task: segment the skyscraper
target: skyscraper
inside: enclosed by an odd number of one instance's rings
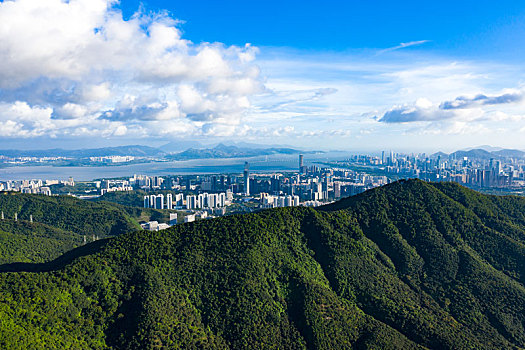
[[[155,208],[156,202],[156,196],[154,195],[150,195],[150,204],[149,208]]]
[[[299,171],[301,174],[303,169],[304,163],[304,156],[305,155],[301,154],[299,156]]]
[[[341,197],[341,186],[339,182],[334,182],[334,197],[337,199]]]
[[[249,163],[247,162],[245,162],[244,175],[244,191],[245,195],[250,195],[250,191],[249,172]]]
[[[197,208],[197,197],[194,195],[188,195],[186,198],[186,208],[189,209],[193,209]]]
[[[155,207],[155,209],[164,209],[164,195],[162,194],[160,194],[156,196]]]
[[[170,192],[168,195],[167,193],[166,208],[167,209],[172,209],[173,207],[173,196]]]
[[[219,207],[223,207],[225,206],[226,198],[226,194],[224,193],[220,193],[218,196],[218,205]]]

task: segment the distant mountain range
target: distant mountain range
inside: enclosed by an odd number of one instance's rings
[[[463,149],[463,150],[468,151],[475,149],[481,149],[490,152],[499,151],[505,149],[501,147],[496,147],[489,145],[480,145],[482,146],[471,147]]]
[[[265,148],[261,145],[253,145],[253,147],[241,147],[234,145],[229,145],[219,144],[212,148],[207,148],[199,147],[200,143],[195,143],[196,147],[189,148],[184,151],[176,153],[172,153],[168,150],[174,150],[181,145],[169,144],[162,146],[163,149],[146,146],[138,145],[111,147],[92,149],[68,150],[60,149],[38,150],[0,150],[0,156],[13,157],[56,157],[81,158],[111,156],[125,156],[166,158],[172,160],[184,160],[214,158],[233,158],[248,157],[277,154],[297,154],[303,152],[299,150],[291,148],[276,148],[278,147]]]
[[[276,145],[266,145],[246,143],[225,144],[221,143],[213,147],[207,147],[197,142],[174,142],[162,146],[158,148],[140,145],[135,145],[89,149],[70,150],[60,149],[36,150],[0,150],[0,156],[13,157],[56,157],[81,158],[111,156],[127,156],[161,158],[173,160],[236,158],[252,157],[279,154],[287,154],[312,153],[316,151],[307,151]],[[430,158],[440,158],[460,159],[464,157],[486,160],[492,159],[525,158],[525,151],[513,149],[504,149],[488,146],[482,146],[478,148],[459,150],[449,154],[442,152],[433,153]],[[188,148],[181,148],[193,145]]]
[[[298,154],[303,152],[299,150],[290,148],[254,148],[231,146],[227,146],[223,144],[219,144],[213,148],[199,149],[192,148],[182,152],[165,156],[166,158],[176,160],[202,159],[217,158],[233,158],[250,157],[267,155],[278,154]]]
[[[162,150],[151,147],[139,145],[126,146],[110,147],[91,149],[68,150],[60,149],[38,150],[0,150],[0,155],[8,157],[61,157],[82,158],[91,157],[114,156],[121,156],[152,157],[161,156],[165,154]]]
[[[438,152],[431,155],[431,158],[437,158],[438,156],[442,158],[459,159],[466,157],[471,159],[475,159],[488,160],[492,158],[496,159],[513,158],[525,158],[525,152],[520,150],[512,149],[501,149],[490,151],[480,148],[465,150],[461,150],[448,154],[442,152]]]
[[[206,147],[199,142],[195,141],[188,141],[176,140],[163,145],[159,147],[158,148],[162,151],[169,153],[180,152],[190,148],[202,148]]]

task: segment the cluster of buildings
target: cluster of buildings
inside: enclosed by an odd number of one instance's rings
[[[33,194],[39,194],[51,196],[52,195],[51,186],[61,184],[67,186],[75,186],[74,178],[70,177],[67,181],[53,180],[46,180],[44,181],[40,179],[24,180],[11,180],[0,182],[0,191],[10,191]]]
[[[424,154],[413,154],[409,155],[390,152],[388,155],[384,151],[381,157],[365,156],[357,155],[336,164],[345,165],[363,165],[372,166],[383,171],[388,178],[418,178],[428,181],[453,181],[474,188],[513,188],[525,186],[525,158],[518,156],[514,157],[508,156],[491,157],[484,153],[477,157],[474,152],[457,152],[449,156],[445,154],[436,154],[428,156]]]
[[[45,163],[63,161],[69,160],[70,158],[59,156],[48,157],[20,156],[10,156],[0,155],[0,163],[12,165],[18,165],[30,163]]]
[[[100,157],[89,157],[90,162],[101,163],[110,163],[108,164],[115,163],[123,163],[130,162],[135,160],[135,156],[104,156]]]
[[[500,157],[482,158],[436,154],[429,156],[422,154],[402,154],[391,152],[383,152],[381,156],[355,155],[345,160],[305,165],[303,155],[299,156],[297,171],[264,173],[251,173],[249,162],[245,163],[243,172],[234,174],[186,175],[158,176],[135,175],[131,178],[93,181],[94,194],[99,195],[115,191],[137,191],[145,192],[143,206],[147,208],[178,210],[183,223],[226,214],[226,207],[231,213],[240,212],[248,212],[259,209],[295,206],[317,206],[329,203],[343,197],[352,196],[372,188],[384,185],[401,178],[418,178],[429,181],[454,181],[474,188],[525,188],[525,158]],[[74,181],[71,177],[68,181],[46,180],[5,181],[0,183],[0,191],[18,191],[26,193],[39,193],[51,195],[51,186],[58,184],[74,186]],[[172,214],[168,223],[149,222],[142,225],[145,229],[155,231],[169,227],[177,223],[177,214]],[[111,157],[117,162],[126,160]]]
[[[185,195],[181,193],[174,194],[170,193],[166,194],[153,194],[144,196],[144,208],[165,209],[186,209],[190,210],[199,209],[211,209],[224,207],[230,204],[233,198],[233,193],[229,191],[225,193],[200,193],[197,195]]]
[[[133,187],[137,189],[141,189],[146,191],[153,190],[158,190],[162,188],[164,183],[164,178],[159,176],[155,176],[137,175],[132,176],[125,184]]]
[[[128,181],[124,180],[101,180],[103,181],[98,182],[100,181],[95,182],[95,187],[100,188],[100,195],[103,195],[110,192],[129,191],[133,191],[134,187],[130,185]]]
[[[170,218],[168,223],[160,223],[157,221],[152,221],[145,223],[141,224],[141,226],[144,230],[155,231],[160,231],[171,227],[178,224],[178,215],[180,214],[174,213],[170,213]],[[197,220],[201,220],[214,218],[215,216],[209,215],[207,211],[198,211],[198,212],[191,214],[186,215],[182,214],[183,218],[181,222],[187,223],[196,221]]]
[[[171,213],[169,223],[160,223],[157,221],[151,221],[140,225],[145,230],[154,231],[158,231],[166,229],[172,226],[177,224],[177,217],[178,217],[177,213]]]
[[[33,164],[37,165],[48,164],[69,164],[73,165],[86,164],[90,164],[94,165],[101,164],[122,164],[140,160],[145,161],[149,159],[145,157],[127,156],[114,155],[116,156],[91,156],[85,155],[51,156],[26,156],[11,154],[14,152],[9,152],[10,156],[5,154],[0,155],[0,164],[15,165],[22,165]],[[26,154],[28,152],[21,152]]]
[[[270,195],[266,193],[260,193],[260,202],[261,208],[272,208],[281,207],[300,206],[300,201],[299,196],[295,195],[278,196]]]

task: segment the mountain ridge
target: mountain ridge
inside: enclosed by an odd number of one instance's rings
[[[39,342],[81,348],[310,348],[368,348],[513,349],[525,346],[524,242],[525,238],[524,198],[486,196],[452,183],[426,183],[416,179],[386,185],[320,208],[282,208],[180,225],[162,232],[131,232],[106,241],[91,252],[67,261],[50,272],[24,273],[21,266],[18,272],[0,273],[0,345],[38,348]],[[52,300],[60,301],[52,311],[45,306]],[[42,299],[30,305],[28,295]],[[32,309],[31,318],[23,312],[28,308]],[[76,251],[85,252],[89,245]]]
[[[95,239],[117,235],[140,228],[134,218],[139,214],[129,208],[107,202],[92,203],[68,196],[48,196],[10,192],[0,192],[0,209],[4,215],[4,219],[0,221],[0,263],[11,263],[22,262],[33,263],[49,261],[72,249]]]
[[[252,148],[240,147],[233,145],[226,145],[221,143],[212,148],[207,148],[199,149],[191,148],[179,153],[167,155],[166,158],[174,160],[206,159],[215,158],[238,158],[260,156],[278,154],[297,154],[302,153],[302,151],[290,148]]]
[[[136,156],[140,157],[143,156],[147,157],[163,155],[165,153],[157,148],[140,145],[131,145],[127,146],[107,147],[101,148],[69,150],[64,149],[34,150],[0,150],[0,155],[10,157],[73,157],[77,158],[111,156]]]
[[[510,158],[521,158],[525,157],[525,152],[520,150],[514,149],[510,149],[494,148],[491,150],[480,148],[473,148],[465,150],[459,150],[448,154],[441,152],[437,152],[431,155],[430,158],[444,157],[452,159],[460,159],[465,157],[486,160],[493,158],[497,159]]]

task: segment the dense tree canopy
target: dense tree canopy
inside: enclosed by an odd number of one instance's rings
[[[432,184],[410,179],[387,185],[315,210],[310,208],[283,208],[180,225],[161,232],[136,231],[80,247],[47,264],[0,265],[0,311],[0,347],[17,349],[82,348],[148,349],[163,348],[346,349],[350,348],[399,349],[422,348],[445,349],[512,349],[525,347],[525,198],[482,195],[454,184]]]
[[[87,242],[92,242],[94,238],[102,238],[132,231],[139,228],[133,214],[140,216],[140,213],[131,213],[132,209],[105,202],[97,203],[91,203],[71,197],[65,196],[49,197],[41,195],[23,194],[11,192],[1,192],[0,197],[0,209],[4,214],[4,220],[0,220],[0,263],[23,262],[43,262],[51,260],[70,250]],[[16,212],[18,221],[14,220]],[[33,222],[29,222],[32,216]]]

